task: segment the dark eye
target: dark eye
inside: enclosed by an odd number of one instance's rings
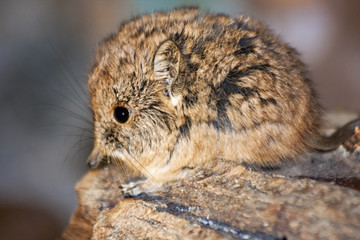
[[[114,110],[114,117],[119,123],[123,123],[127,122],[130,116],[130,111],[125,107],[116,107]]]

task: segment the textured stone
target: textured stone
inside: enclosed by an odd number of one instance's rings
[[[79,201],[79,205],[62,237],[64,239],[358,239],[360,235],[360,194],[359,190],[360,180],[360,155],[359,148],[351,153],[341,146],[334,152],[310,155],[294,163],[285,165],[278,169],[266,170],[242,165],[222,159],[218,159],[212,163],[194,171],[187,178],[166,184],[164,188],[152,195],[141,194],[135,198],[124,198],[119,188],[111,168],[105,168],[89,172],[76,186]],[[354,183],[349,186],[348,181]]]

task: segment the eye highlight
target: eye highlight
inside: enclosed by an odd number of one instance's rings
[[[117,122],[122,123],[122,124],[127,122],[130,117],[130,113],[129,109],[123,106],[119,106],[114,109],[114,117]]]

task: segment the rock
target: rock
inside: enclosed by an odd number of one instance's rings
[[[62,239],[360,239],[360,153],[359,148],[350,153],[341,145],[337,150],[329,153],[310,155],[294,163],[283,166],[279,169],[260,169],[249,167],[222,159],[217,160],[189,174],[187,178],[166,184],[163,189],[151,195],[142,194],[136,197],[127,198],[122,195],[111,167],[90,171],[76,186],[79,204],[71,219],[68,227],[62,235]],[[350,178],[354,185],[340,184],[339,179],[346,180]]]

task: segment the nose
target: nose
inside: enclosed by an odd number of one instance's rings
[[[100,164],[98,162],[91,160],[93,159],[88,159],[87,161],[87,165],[90,169],[94,169]]]
[[[87,166],[92,169],[93,169],[97,168],[102,161],[103,157],[102,154],[100,154],[95,148],[89,156],[87,160]]]

